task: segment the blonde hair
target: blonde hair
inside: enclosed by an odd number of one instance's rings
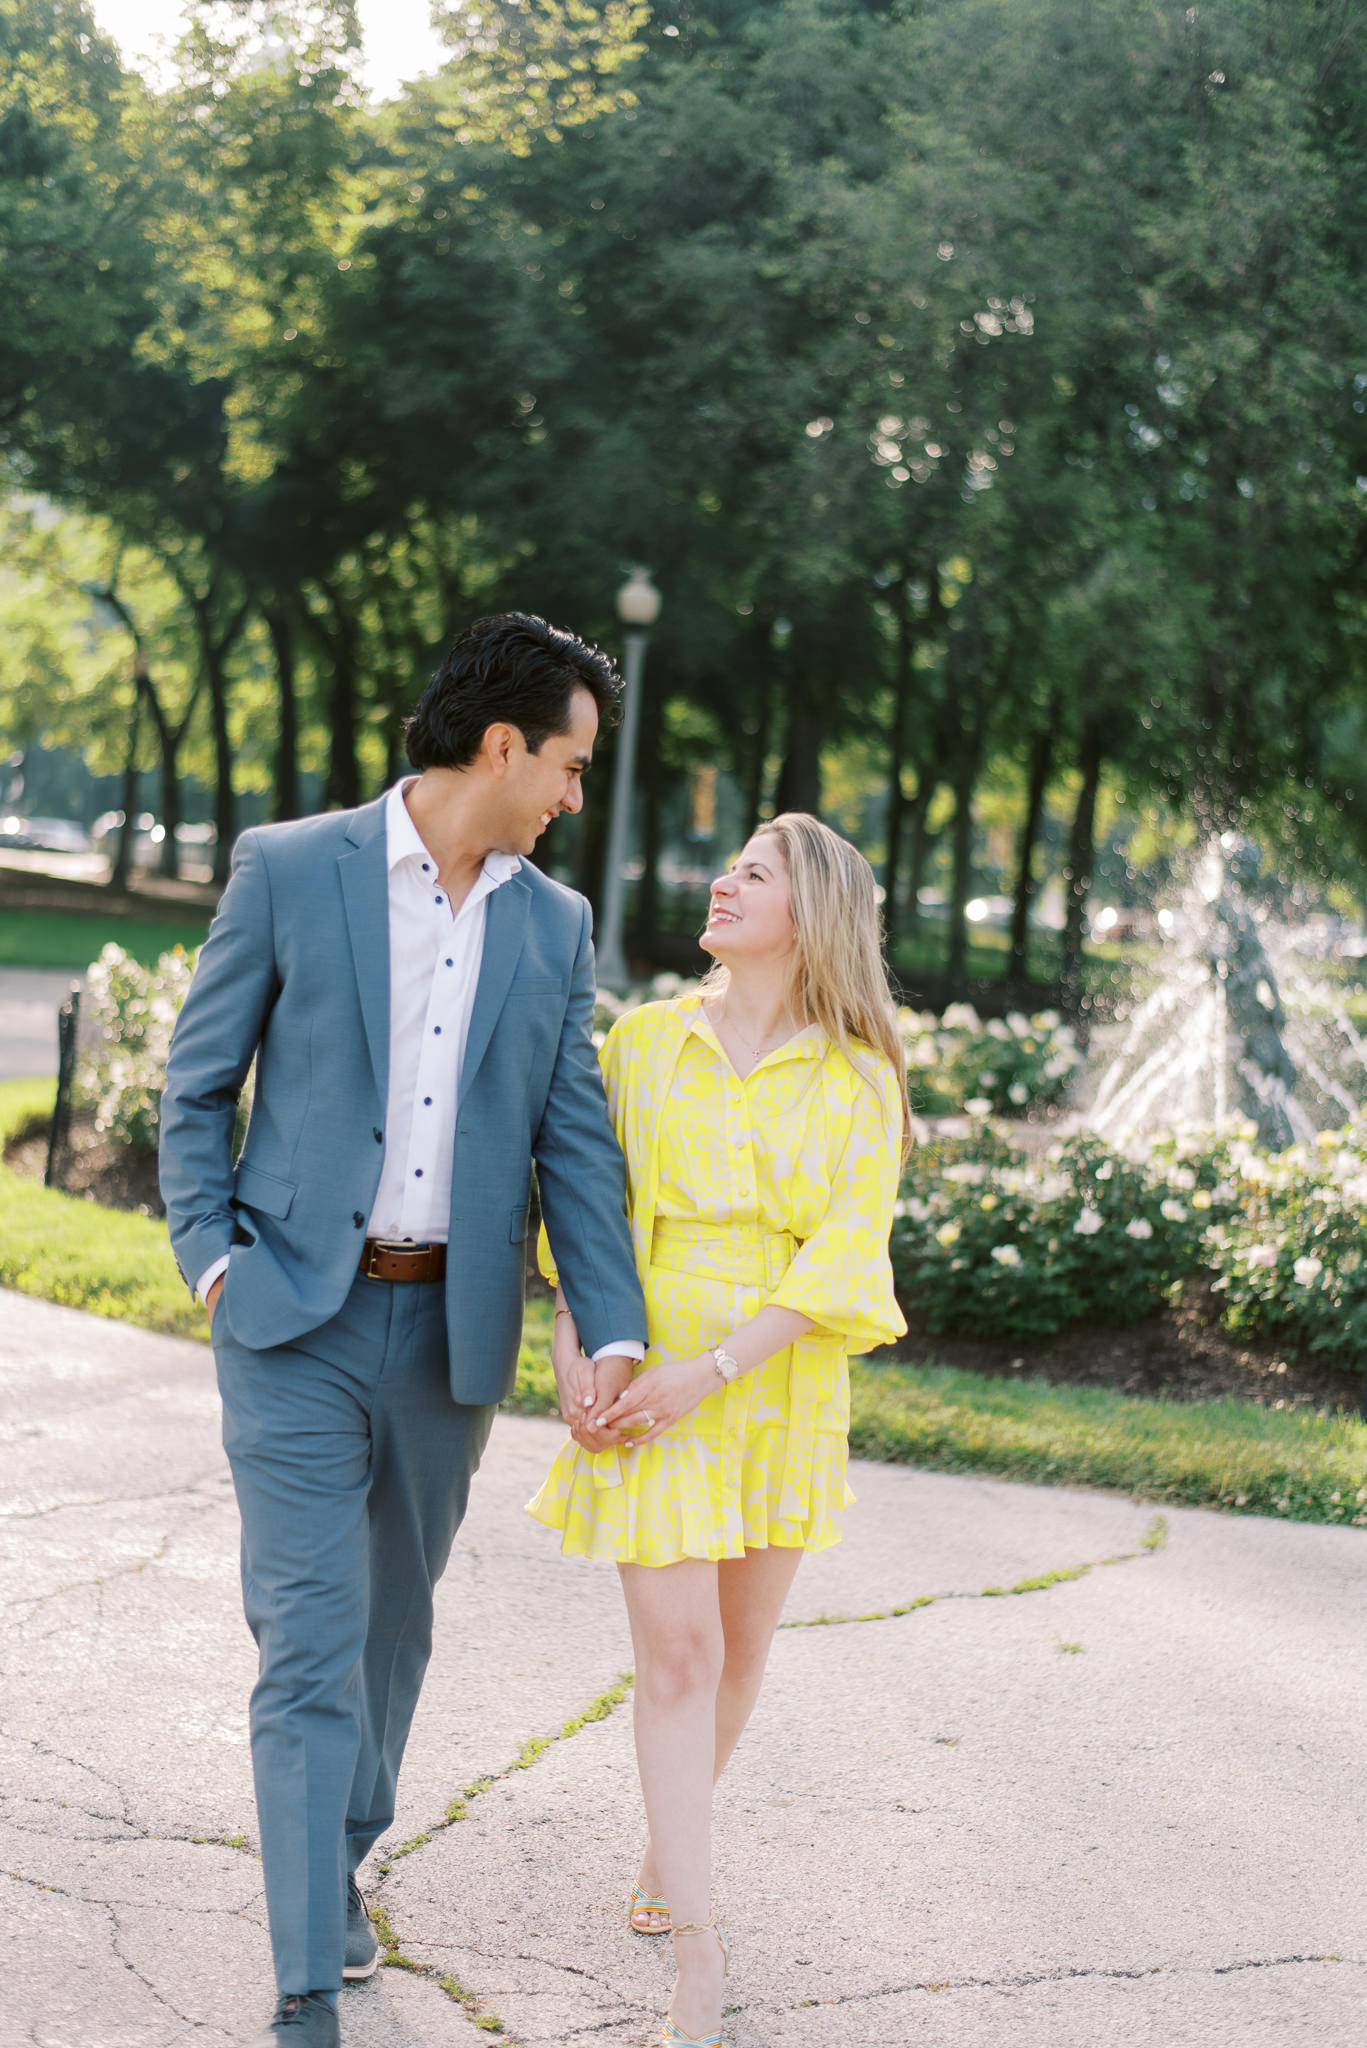
[[[906,1062],[888,986],[873,869],[865,857],[851,844],[811,814],[789,812],[757,826],[754,838],[774,837],[780,845],[788,868],[791,913],[796,935],[784,991],[785,1005],[792,1018],[816,1024],[872,1087],[876,1083],[857,1057],[856,1043],[886,1057],[893,1070],[902,1106],[900,1148],[904,1160],[911,1148],[912,1124],[906,1085]],[[728,971],[718,963],[703,978],[704,991],[723,993],[729,981]]]

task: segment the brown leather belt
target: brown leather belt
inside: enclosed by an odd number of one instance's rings
[[[361,1276],[388,1282],[429,1282],[444,1280],[446,1265],[446,1245],[439,1243],[416,1243],[406,1240],[387,1240],[367,1238],[364,1243],[359,1269]]]

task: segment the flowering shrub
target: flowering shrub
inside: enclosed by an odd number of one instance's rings
[[[1257,1150],[1251,1124],[1222,1135],[1197,1130],[1164,1136],[1121,1153],[1088,1133],[1067,1138],[1036,1160],[1006,1145],[1001,1131],[985,1123],[969,1138],[936,1143],[913,1154],[903,1184],[893,1231],[893,1255],[902,1296],[933,1332],[1039,1340],[1080,1319],[1124,1325],[1158,1308],[1175,1280],[1203,1272],[1222,1299],[1226,1327],[1278,1339],[1358,1368],[1367,1356],[1367,1123],[1275,1155]]]
[[[620,997],[601,987],[597,992],[592,1030],[594,1045],[601,1046],[609,1031],[620,1016],[646,1002],[669,999],[683,992],[690,984],[688,979],[673,973],[661,973],[652,978],[649,983],[635,985]]]
[[[928,1113],[955,1111],[970,1106],[984,1114],[1018,1115],[1029,1109],[1052,1106],[1063,1099],[1070,1077],[1083,1060],[1073,1031],[1054,1010],[1027,1016],[1014,1011],[1005,1019],[981,1020],[971,1005],[955,1003],[940,1017],[903,1008],[897,1016],[907,1055],[909,1084],[913,1108]]]
[[[1076,1320],[1131,1323],[1158,1307],[1172,1282],[1200,1263],[1205,1214],[1190,1205],[1185,1164],[1168,1169],[1128,1158],[1092,1135],[1072,1136],[1032,1161],[986,1126],[972,1138],[931,1145],[913,1154],[901,1191],[891,1244],[899,1285],[909,1307],[923,1315],[931,1332],[1041,1340]]]
[[[1224,1320],[1229,1327],[1274,1336],[1289,1344],[1340,1359],[1346,1366],[1359,1367],[1367,1356],[1367,1127],[1322,1133],[1316,1145],[1294,1147],[1279,1155],[1262,1154],[1244,1137],[1226,1147],[1226,1170],[1238,1184],[1239,1200],[1229,1219],[1208,1231],[1209,1260],[1217,1275],[1213,1286],[1225,1296]]]
[[[195,958],[179,946],[162,956],[153,968],[143,966],[115,944],[108,944],[88,971],[82,1011],[90,1031],[88,1050],[78,1066],[77,1091],[93,1107],[96,1130],[105,1138],[152,1150],[158,1143],[160,1100],[173,1027],[192,976]]]

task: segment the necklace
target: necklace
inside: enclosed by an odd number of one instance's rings
[[[751,1043],[738,1028],[730,1017],[724,1001],[721,1008],[721,1017],[727,1026],[751,1055],[754,1060],[759,1060],[767,1051],[774,1048],[762,1042],[758,1047]],[[781,1039],[776,1039],[775,1044],[785,1042]]]

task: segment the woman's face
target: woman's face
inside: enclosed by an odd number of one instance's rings
[[[786,958],[797,941],[791,913],[789,874],[779,840],[761,832],[751,839],[728,870],[711,883],[708,921],[699,944],[723,962]]]

